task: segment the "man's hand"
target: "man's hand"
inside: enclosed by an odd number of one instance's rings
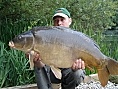
[[[41,67],[45,66],[45,64],[41,62],[40,54],[38,53],[36,53],[33,55],[34,57],[33,59],[34,65],[35,66],[39,68],[43,68]],[[26,54],[26,57],[29,58],[29,54]]]
[[[39,68],[41,68],[45,66],[45,65],[42,61],[41,63],[40,53],[39,55],[38,53],[34,55],[34,60],[33,58],[34,66],[35,66]]]
[[[85,65],[84,61],[80,60],[82,59],[77,59],[73,64],[71,68],[72,68],[73,71],[75,71],[79,69],[85,69]]]

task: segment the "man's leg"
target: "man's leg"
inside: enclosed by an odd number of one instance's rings
[[[76,85],[77,87],[80,83],[84,81],[84,76],[85,78],[86,74],[85,70],[80,69],[76,71],[75,70],[74,75],[76,83]]]
[[[53,89],[51,84],[49,70],[50,72],[50,68],[47,66],[45,66],[41,68],[36,68],[35,66],[34,70],[37,83],[38,89]]]
[[[66,68],[68,69],[62,69],[62,85],[61,83],[62,89],[76,89],[74,88],[84,80],[85,72],[85,71],[81,69],[74,72],[73,72],[71,68]]]

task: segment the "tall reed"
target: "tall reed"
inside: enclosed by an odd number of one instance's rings
[[[35,82],[34,73],[33,71],[29,69],[29,63],[27,58],[26,60],[25,54],[20,51],[15,50],[11,49],[12,50],[6,50],[6,48],[5,48],[3,43],[1,41],[0,43],[0,48],[1,46],[0,53],[1,51],[0,58],[0,87],[4,87],[11,86],[21,85],[33,83]]]

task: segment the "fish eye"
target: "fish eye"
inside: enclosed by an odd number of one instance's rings
[[[18,39],[21,40],[22,38],[21,34],[20,36],[19,34]]]

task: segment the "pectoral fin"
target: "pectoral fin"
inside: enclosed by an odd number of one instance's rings
[[[95,72],[94,68],[91,67],[86,64],[85,63],[86,69],[87,67],[90,71]]]
[[[34,64],[33,60],[34,58],[34,54],[36,54],[36,52],[35,51],[31,51],[28,53],[29,55],[30,69],[33,70],[34,68]]]
[[[62,75],[61,74],[61,70],[59,68],[52,66],[50,66],[52,71],[56,78],[61,79]]]
[[[29,56],[30,68],[32,71],[34,68],[34,66],[33,57],[34,59],[33,55],[29,54]]]

